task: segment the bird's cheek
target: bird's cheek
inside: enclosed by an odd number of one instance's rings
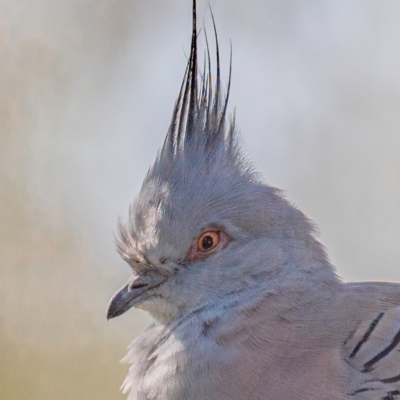
[[[210,256],[210,253],[202,253],[198,251],[197,250],[197,246],[195,245],[193,245],[189,251],[187,255],[186,260],[189,262],[193,262],[203,260]]]

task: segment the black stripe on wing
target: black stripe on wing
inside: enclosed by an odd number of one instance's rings
[[[371,334],[377,326],[379,322],[382,318],[384,315],[384,313],[380,313],[373,321],[366,332],[365,333],[362,338],[357,344],[351,353],[349,357],[352,358],[357,354],[361,347],[369,338]]]
[[[395,307],[380,313],[372,319],[362,321],[358,328],[344,344],[344,350],[347,355],[345,359],[348,364],[357,371],[349,384],[349,390],[348,395],[358,400],[389,400],[393,399],[400,400],[400,307]]]
[[[368,387],[369,388],[364,388],[357,390],[352,393],[349,394],[349,396],[356,397],[357,399],[361,399],[364,398],[363,394],[367,394],[369,400],[370,399],[372,398],[370,396],[371,392],[376,392],[376,396],[374,395],[373,399],[380,400],[394,400],[399,399],[400,394],[400,390],[394,390],[386,391],[383,389],[376,388],[372,388]]]
[[[393,349],[395,349],[400,342],[400,329],[396,334],[391,343],[383,350],[370,360],[364,364],[364,368],[361,372],[365,373],[373,371],[372,370],[374,365],[384,358],[384,357],[388,356]]]
[[[382,400],[394,400],[400,396],[400,391],[398,390],[394,390],[389,392],[388,392],[386,396],[381,399]]]
[[[400,375],[395,376],[390,378],[381,379],[380,381],[383,383],[395,383],[400,381]]]

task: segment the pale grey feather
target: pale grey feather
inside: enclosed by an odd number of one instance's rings
[[[143,183],[141,190],[131,209],[128,224],[120,224],[119,253],[132,266],[133,278],[110,300],[108,318],[120,315],[133,306],[146,310],[157,320],[131,346],[125,360],[132,365],[123,386],[130,400],[174,399],[178,400],[269,399],[400,399],[400,285],[375,283],[344,284],[337,276],[314,232],[313,225],[305,215],[285,199],[280,191],[264,183],[243,154],[234,120],[227,120],[226,114],[229,89],[226,96],[222,96],[217,46],[217,79],[213,87],[208,56],[202,83],[198,85],[196,11],[193,1],[193,25],[191,54],[165,142]],[[219,242],[211,252],[200,252],[198,239],[203,232],[214,232]]]

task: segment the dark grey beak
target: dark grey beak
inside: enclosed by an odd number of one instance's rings
[[[115,318],[121,315],[127,311],[135,304],[136,300],[141,294],[145,292],[146,288],[146,284],[132,288],[129,282],[118,291],[114,295],[110,300],[107,310],[107,319]]]
[[[148,290],[152,289],[161,284],[166,280],[166,277],[158,274],[149,273],[142,276],[140,275],[135,275],[118,291],[114,295],[110,300],[107,310],[107,319],[115,318],[123,314],[140,301],[146,298]]]

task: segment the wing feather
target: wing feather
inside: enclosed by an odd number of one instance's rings
[[[345,343],[344,346],[346,361],[355,371],[350,386],[349,396],[357,400],[383,400],[400,399],[400,307],[396,307],[380,313],[375,316],[372,320],[363,321],[355,331]]]

